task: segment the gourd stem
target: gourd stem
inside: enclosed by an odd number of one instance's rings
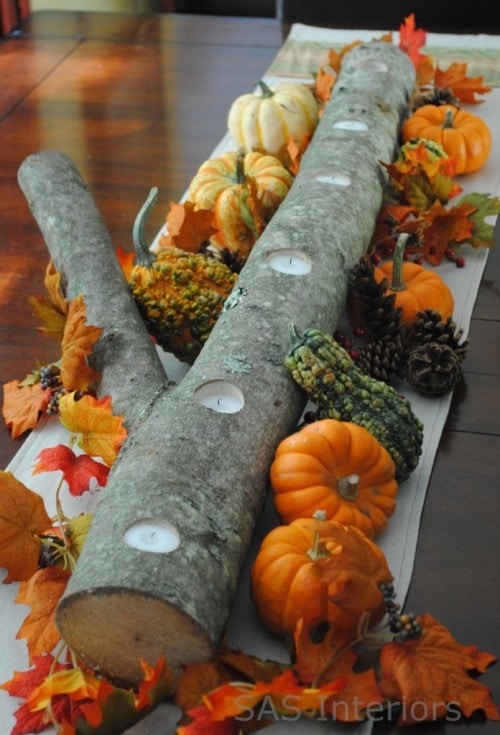
[[[261,90],[263,99],[264,98],[269,98],[273,96],[274,96],[274,92],[271,89],[264,81],[261,80],[257,83]]]
[[[454,119],[454,111],[449,109],[448,109],[445,114],[445,118],[441,126],[441,128],[445,129],[446,128],[452,128],[454,127],[453,123]]]
[[[235,180],[236,184],[241,184],[246,180],[245,167],[245,159],[246,153],[244,149],[240,149],[237,153],[236,158],[236,163]]]
[[[390,288],[393,291],[401,291],[406,289],[406,284],[404,283],[402,271],[403,262],[403,258],[408,238],[409,237],[407,233],[401,233],[398,238],[393,257],[393,261],[392,278]]]
[[[352,501],[356,499],[359,493],[359,475],[353,474],[341,478],[338,482],[337,487],[339,492],[342,497],[347,500]]]
[[[151,251],[145,236],[145,226],[151,211],[156,203],[158,192],[158,187],[153,187],[135,219],[133,227],[133,243],[136,256],[136,260],[138,265],[146,267],[150,267],[155,260],[155,256]]]

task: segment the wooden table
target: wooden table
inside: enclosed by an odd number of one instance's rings
[[[161,227],[170,201],[178,201],[200,163],[208,157],[226,129],[226,115],[233,98],[250,89],[270,64],[288,31],[275,20],[179,15],[143,16],[43,11],[31,15],[20,36],[0,40],[0,213],[1,268],[0,273],[0,381],[22,379],[36,364],[58,359],[58,346],[34,330],[35,321],[27,297],[44,293],[43,279],[48,253],[16,180],[17,170],[26,156],[41,149],[56,148],[71,156],[91,189],[116,245],[131,248],[131,226],[137,210],[152,185],[160,188],[160,204],[152,214],[151,235]],[[414,575],[406,607],[418,613],[428,611],[449,627],[459,641],[499,654],[500,594],[499,590],[500,406],[500,255],[496,249],[490,255],[473,315],[470,352],[464,364],[465,378],[456,390],[449,416],[440,444],[424,510]],[[3,469],[21,446],[22,439],[13,441],[2,422],[0,426],[0,465]],[[490,735],[498,726],[477,715],[467,725],[468,735]],[[500,704],[500,667],[496,664],[481,678]],[[448,723],[413,728],[419,732],[458,733],[464,724]],[[394,721],[375,724],[375,733],[395,731]]]

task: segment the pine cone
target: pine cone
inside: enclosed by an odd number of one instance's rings
[[[458,329],[451,316],[444,322],[439,312],[432,310],[426,310],[418,313],[418,318],[412,328],[410,336],[411,345],[416,346],[423,345],[435,342],[441,345],[446,345],[454,351],[460,364],[466,356],[469,343],[467,339],[461,342],[463,335],[463,329]]]
[[[364,372],[374,378],[390,384],[396,382],[397,380],[405,377],[407,369],[408,353],[404,338],[400,335],[396,335],[394,339],[386,338],[370,341],[359,353],[359,357],[356,364]]]
[[[460,361],[455,352],[449,345],[431,342],[416,347],[409,355],[407,381],[425,396],[440,396],[453,389],[462,377]]]
[[[437,106],[448,104],[450,104],[458,108],[460,107],[460,102],[450,89],[446,88],[433,87],[432,89],[425,93],[416,94],[412,99],[411,106],[412,111],[429,104]]]
[[[364,257],[351,269],[349,282],[350,296],[359,312],[364,326],[367,331],[375,340],[390,339],[395,339],[402,335],[405,329],[401,319],[402,310],[395,307],[395,294],[387,294],[387,280],[378,283],[374,276],[374,266],[368,258]]]

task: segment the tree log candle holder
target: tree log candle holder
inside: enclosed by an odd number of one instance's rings
[[[114,680],[135,683],[142,677],[141,658],[154,665],[162,654],[174,671],[191,662],[209,659],[220,642],[253,531],[268,488],[268,472],[278,442],[295,430],[307,400],[282,364],[290,346],[289,325],[293,321],[300,331],[313,326],[332,332],[345,305],[349,270],[367,250],[383,199],[385,178],[380,162],[393,160],[400,126],[415,84],[415,70],[407,55],[391,43],[375,42],[357,46],[346,55],[339,78],[289,193],[253,249],[202,352],[179,385],[160,395],[137,423],[120,452],[99,503],[85,547],[57,610],[57,624],[68,645],[89,665]],[[281,252],[290,267],[275,269],[271,263]],[[142,526],[145,537],[132,533]],[[294,261],[308,264],[294,270]],[[230,411],[216,409],[224,404]]]

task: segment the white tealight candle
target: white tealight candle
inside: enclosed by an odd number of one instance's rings
[[[334,185],[339,186],[349,186],[351,183],[351,178],[346,174],[339,172],[333,172],[330,174],[321,174],[316,177],[316,182]]]
[[[127,528],[123,537],[123,541],[130,547],[142,551],[157,553],[169,553],[175,550],[180,544],[180,538],[178,533],[174,526],[164,519],[158,518],[147,518],[138,520]]]
[[[302,251],[294,249],[281,249],[271,252],[267,257],[267,261],[271,268],[277,272],[294,275],[303,275],[309,273],[311,269],[311,262],[308,256]]]
[[[233,384],[223,380],[214,380],[203,384],[195,390],[194,397],[200,404],[214,411],[221,413],[237,413],[244,407],[244,397],[242,392],[238,387]]]
[[[345,130],[359,132],[367,132],[368,128],[367,124],[361,121],[353,119],[349,119],[336,122],[333,127],[340,130]]]

